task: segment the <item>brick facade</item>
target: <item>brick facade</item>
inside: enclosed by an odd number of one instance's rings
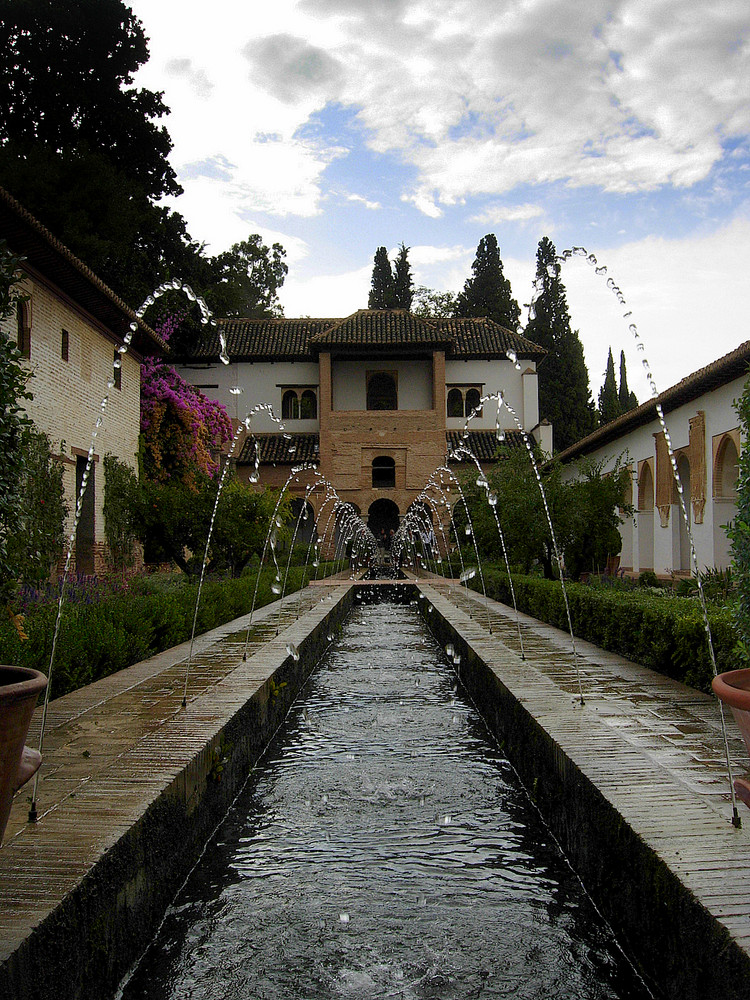
[[[14,342],[22,329],[26,358],[22,361],[30,375],[28,387],[34,397],[24,405],[37,428],[49,437],[52,449],[63,465],[65,495],[69,511],[65,529],[68,537],[72,534],[79,484],[93,445],[93,459],[77,541],[79,550],[72,569],[86,574],[106,570],[106,548],[104,530],[104,455],[111,453],[136,471],[140,420],[140,361],[142,349],[161,354],[165,345],[121,300],[13,199],[0,188],[0,229],[12,250],[22,256],[20,289],[27,299],[19,305],[20,312],[4,320],[1,327]],[[131,323],[136,328],[133,346],[122,356],[119,373],[114,370],[115,355]]]

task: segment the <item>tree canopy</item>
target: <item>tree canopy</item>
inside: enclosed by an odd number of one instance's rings
[[[565,288],[560,278],[560,267],[554,244],[545,236],[538,244],[535,285],[536,295],[525,332],[526,337],[542,346],[548,353],[539,366],[538,375],[540,416],[552,422],[556,450],[563,450],[592,431],[596,425],[596,415],[590,393],[588,373],[578,332],[571,329]]]
[[[396,304],[395,283],[386,247],[382,246],[377,248],[374,257],[374,263],[371,281],[371,288],[368,299],[368,309],[394,309]]]
[[[254,234],[214,257],[211,263],[214,274],[214,284],[208,294],[207,302],[218,315],[225,317],[258,318],[283,315],[277,294],[289,269],[284,260],[286,253],[280,243],[274,243],[270,249],[262,241],[260,235]]]
[[[368,304],[368,309],[411,309],[414,291],[410,264],[408,258],[409,249],[402,241],[394,265],[392,266],[385,246],[378,247],[375,253]]]
[[[134,74],[148,60],[148,43],[141,24],[123,0],[0,0],[0,183],[130,305],[136,308],[161,281],[180,276],[216,310],[228,314],[275,315],[281,312],[276,294],[287,272],[278,243],[269,251],[255,235],[213,259],[190,236],[183,216],[160,203],[160,199],[182,193],[168,158],[173,145],[166,127],[158,121],[168,112],[160,93],[133,86]]]
[[[411,310],[414,293],[414,288],[410,264],[408,258],[409,250],[402,241],[394,266],[394,287],[396,308],[407,310]]]
[[[610,346],[604,383],[600,391],[598,401],[598,415],[600,424],[605,424],[615,419],[623,413],[635,408],[638,404],[637,396],[628,390],[625,354],[621,350],[620,361],[620,372],[619,389],[615,376],[614,362],[611,348]]]
[[[614,364],[611,347],[609,350],[604,383],[601,387],[598,400],[599,418],[600,423],[604,424],[610,422],[620,415],[621,410],[615,374]]]
[[[512,293],[510,282],[504,275],[497,239],[493,234],[487,234],[480,242],[477,247],[476,257],[472,265],[473,277],[466,280],[463,291],[458,295],[455,315],[463,317],[487,317],[513,331],[517,331],[520,319],[520,308]]]

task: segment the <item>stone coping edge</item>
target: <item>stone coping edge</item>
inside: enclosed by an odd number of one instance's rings
[[[586,718],[556,689],[565,702],[562,725],[553,710],[540,721],[538,710],[532,715],[519,692],[528,679],[531,704],[535,686],[548,701],[554,685],[526,662],[432,588],[420,583],[420,612],[434,637],[444,648],[450,641],[461,656],[457,675],[526,788],[532,800],[628,956],[656,996],[679,1000],[747,1000],[750,988],[750,956],[720,920],[712,914],[649,839],[615,804],[617,783],[597,746],[597,735]],[[662,833],[662,843],[691,839],[690,818],[677,812],[674,826]],[[560,743],[576,744],[593,764],[583,768]],[[733,828],[727,823],[725,858],[732,859]],[[742,864],[746,839],[740,832],[735,863]],[[597,772],[597,753],[601,755],[597,782],[585,770]],[[706,841],[698,837],[692,850],[700,852]],[[690,866],[700,871],[703,862],[700,856]],[[575,739],[560,738],[566,726]],[[649,810],[648,788],[642,814]],[[496,663],[498,649],[503,663]]]
[[[234,675],[188,704],[184,727],[188,728],[190,712],[201,718],[201,702],[210,710],[228,705],[226,715],[202,741],[189,763],[175,776],[168,775],[137,818],[118,836],[114,820],[115,836],[68,895],[51,912],[40,914],[40,922],[0,966],[0,1000],[86,1000],[111,998],[153,938],[170,903],[232,805],[260,756],[285,718],[300,690],[329,645],[327,634],[348,615],[354,591],[341,589],[329,602],[321,602],[247,661],[247,667],[261,656],[267,665],[264,678],[249,683],[246,696],[217,690]],[[285,650],[286,642],[296,643],[300,655],[296,662]],[[222,763],[217,780],[217,761]]]

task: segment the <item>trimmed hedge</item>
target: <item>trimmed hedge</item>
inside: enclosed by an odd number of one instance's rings
[[[69,603],[64,606],[53,670],[51,695],[56,698],[190,639],[198,584],[180,580],[177,586],[162,587],[147,577],[135,577],[127,592],[109,595],[90,603]],[[10,621],[0,624],[0,662],[28,667],[48,672],[57,607],[56,602],[29,610],[24,625],[29,640],[22,642]],[[256,578],[254,574],[233,580],[204,581],[196,628],[197,636],[251,610]],[[271,566],[262,571],[256,604],[259,608],[278,598],[270,591],[275,569]],[[297,590],[316,572],[302,567],[291,567],[287,584],[287,594]],[[318,577],[326,576],[333,571],[333,564],[321,564]]]
[[[705,625],[700,606],[696,599],[618,589],[602,590],[578,583],[566,583],[574,635],[705,692],[709,692],[713,673],[709,655]],[[562,589],[558,581],[514,575],[513,583],[519,610],[568,632],[568,623]],[[737,665],[733,653],[738,637],[732,622],[731,610],[723,607],[709,608],[709,621],[718,672],[729,670]],[[483,566],[487,596],[513,606],[507,574],[493,566]],[[481,590],[481,581],[476,576],[471,583],[472,589]]]

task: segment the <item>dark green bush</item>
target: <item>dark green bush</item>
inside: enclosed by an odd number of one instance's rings
[[[575,635],[659,672],[707,692],[713,675],[704,622],[698,601],[648,592],[599,589],[569,582],[566,586]],[[564,630],[569,628],[560,582],[524,576],[514,576],[513,582],[519,610]],[[709,623],[719,672],[735,667],[735,648],[737,640],[730,608],[717,607],[709,609]],[[512,606],[508,576],[496,567],[484,567],[484,578],[488,596]],[[480,590],[480,582],[475,577],[471,586]]]
[[[191,633],[198,585],[181,575],[157,574],[152,577],[138,577],[131,582],[127,592],[115,593],[84,603],[69,602],[64,606],[53,668],[51,695],[58,697],[189,639]],[[29,640],[21,641],[10,620],[0,622],[0,662],[25,666],[48,672],[57,608],[56,602],[31,607],[26,615],[25,628]],[[252,606],[256,577],[248,575],[240,579],[208,580],[204,583],[198,612],[196,634],[200,634],[248,612]],[[270,588],[276,570],[266,567],[262,573],[255,607],[261,607],[276,599]],[[286,593],[299,589],[303,576],[302,567],[291,567]],[[317,572],[320,578],[331,572],[331,564],[322,564]],[[308,569],[304,578],[305,583],[317,571]]]

